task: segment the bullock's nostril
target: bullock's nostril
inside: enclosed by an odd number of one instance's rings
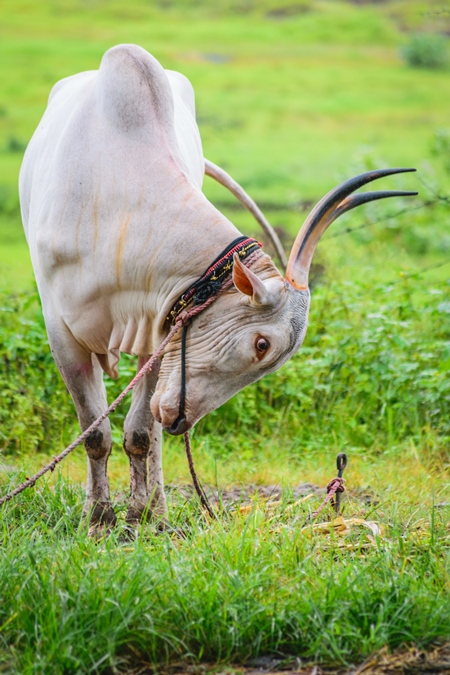
[[[177,419],[174,421],[170,427],[165,429],[172,435],[179,435],[184,433],[187,431],[188,427],[186,419],[184,415],[179,415]]]

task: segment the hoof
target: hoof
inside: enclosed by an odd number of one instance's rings
[[[158,516],[155,512],[151,513],[144,509],[140,509],[135,507],[129,506],[128,511],[126,516],[127,530],[134,532],[134,538],[137,538],[142,525],[148,523],[154,526],[156,532],[163,532],[172,529],[169,522],[165,516],[166,512],[165,512],[164,516]]]
[[[135,525],[146,523],[146,522],[155,523],[166,520],[167,516],[167,509],[165,505],[153,505],[153,503],[149,505],[139,504],[128,505],[128,508],[126,518],[126,522],[130,524]]]
[[[129,505],[128,508],[125,520],[126,520],[126,523],[133,527],[138,527],[141,523],[146,522],[151,519],[151,515],[149,511],[146,506],[142,505],[137,506],[133,506]]]
[[[83,520],[89,522],[89,527],[88,536],[96,538],[100,538],[110,532],[116,526],[116,517],[114,511],[110,502],[98,502],[85,509],[83,516]]]
[[[126,544],[134,542],[139,538],[139,523],[127,523],[127,524],[121,533],[119,539],[120,543]]]
[[[95,523],[90,525],[88,531],[88,537],[98,542],[99,542],[106,538],[110,535],[113,530],[113,528],[104,524],[99,523]]]

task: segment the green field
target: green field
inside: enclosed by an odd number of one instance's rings
[[[147,664],[163,664],[176,660],[232,666],[261,655],[287,655],[338,667],[359,663],[376,651],[414,644],[424,647],[450,639],[450,452],[450,105],[450,69],[413,68],[403,61],[401,50],[415,32],[449,34],[450,6],[447,1],[389,0],[377,4],[305,0],[159,0],[45,0],[2,0],[0,30],[0,413],[0,459],[2,494],[59,452],[79,433],[74,408],[51,358],[22,229],[16,185],[23,152],[45,108],[53,82],[81,70],[97,68],[104,51],[119,42],[136,42],[154,54],[164,66],[185,73],[194,86],[205,156],[224,167],[258,200],[288,249],[309,206],[344,178],[375,167],[414,166],[419,172],[383,180],[377,188],[419,190],[419,197],[370,204],[340,219],[323,238],[314,261],[310,325],[303,348],[284,368],[244,391],[199,423],[191,436],[199,474],[210,486],[275,485],[283,487],[283,503],[270,507],[258,498],[247,511],[225,504],[218,523],[206,522],[194,500],[186,500],[172,487],[169,494],[170,519],[177,531],[157,534],[147,525],[136,542],[122,543],[128,481],[127,459],[121,448],[122,408],[114,416],[110,475],[120,527],[100,545],[88,540],[80,523],[85,475],[84,449],[78,448],[53,476],[2,509],[0,524],[0,673],[132,673]],[[344,517],[376,522],[378,535],[355,523],[347,534],[300,528],[308,512],[320,503],[320,495],[297,504],[292,491],[301,482],[324,486],[333,475],[335,455],[344,450],[349,457]],[[205,179],[205,192],[245,233],[261,235],[253,222],[221,187]],[[164,439],[165,480],[173,487],[190,482],[180,439]],[[135,373],[134,359],[123,358],[120,380],[106,382],[111,401]],[[332,519],[331,509],[320,520]]]

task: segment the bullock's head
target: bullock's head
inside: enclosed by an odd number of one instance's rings
[[[176,435],[188,430],[202,417],[219,406],[244,387],[280,367],[298,350],[304,339],[308,318],[309,302],[308,275],[315,248],[322,234],[339,215],[363,203],[387,197],[418,194],[414,192],[385,191],[351,194],[357,189],[378,178],[415,169],[391,169],[365,173],[347,181],[330,192],[318,203],[306,220],[296,239],[290,255],[285,278],[281,276],[269,256],[264,255],[248,268],[235,256],[233,271],[233,287],[219,296],[214,303],[193,320],[187,335],[186,384],[186,399],[184,411],[180,416],[181,368],[181,340],[179,336],[170,343],[164,356],[155,393],[150,401],[154,417],[161,421],[165,430]]]

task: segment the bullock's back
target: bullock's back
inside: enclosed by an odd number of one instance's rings
[[[114,263],[104,273],[104,285],[114,287],[121,276],[127,277],[126,265],[130,262],[135,270],[134,259],[142,253],[142,242],[151,235],[158,247],[157,225],[161,220],[160,211],[164,202],[165,216],[172,200],[163,197],[184,182],[201,188],[204,169],[202,147],[196,122],[193,90],[187,79],[178,73],[167,71],[146,51],[134,45],[121,45],[106,52],[99,69],[67,78],[56,84],[51,93],[47,110],[27,149],[20,177],[20,190],[24,224],[38,281],[56,274],[67,276],[85,266],[97,268],[108,260]]]

